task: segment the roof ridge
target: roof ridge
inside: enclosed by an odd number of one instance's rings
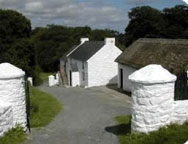
[[[188,39],[174,39],[160,38],[141,38],[136,41],[137,42],[153,42],[160,43],[158,42],[162,43],[173,44],[171,43],[176,44],[174,43],[181,44],[188,44]]]

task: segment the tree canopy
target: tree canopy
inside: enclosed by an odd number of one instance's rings
[[[0,63],[5,62],[9,62],[14,65],[18,67],[23,69],[26,73],[26,74],[32,76],[35,72],[35,50],[34,45],[30,39],[31,29],[31,24],[29,19],[28,19],[20,13],[16,11],[12,10],[4,10],[0,9]]]
[[[172,8],[165,8],[165,9],[161,11],[153,8],[149,6],[145,6],[133,8],[129,13],[130,22],[129,23],[125,30],[125,45],[128,46],[132,43],[139,38],[145,38],[143,37],[152,38],[188,38],[188,6],[180,5],[178,5]]]

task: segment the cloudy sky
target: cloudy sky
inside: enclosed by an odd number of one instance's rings
[[[31,20],[33,28],[39,26],[45,26],[48,24],[57,24],[69,26],[83,26],[87,25],[93,28],[108,28],[123,32],[125,28],[129,21],[127,14],[130,9],[137,6],[148,5],[158,9],[162,9],[166,7],[172,7],[178,4],[186,4],[181,0],[0,0],[0,8],[7,9],[11,8],[23,13],[27,17]]]

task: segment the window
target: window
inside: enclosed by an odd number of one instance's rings
[[[82,62],[82,69],[84,69],[84,62]]]

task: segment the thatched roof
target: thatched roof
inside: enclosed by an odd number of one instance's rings
[[[135,68],[138,69],[149,64],[159,64],[161,65],[170,71],[176,74],[183,71],[185,69],[187,69],[188,63],[188,40],[186,39],[166,39],[146,38],[141,38],[128,47],[128,49],[123,52],[115,61],[124,65],[127,65]]]

